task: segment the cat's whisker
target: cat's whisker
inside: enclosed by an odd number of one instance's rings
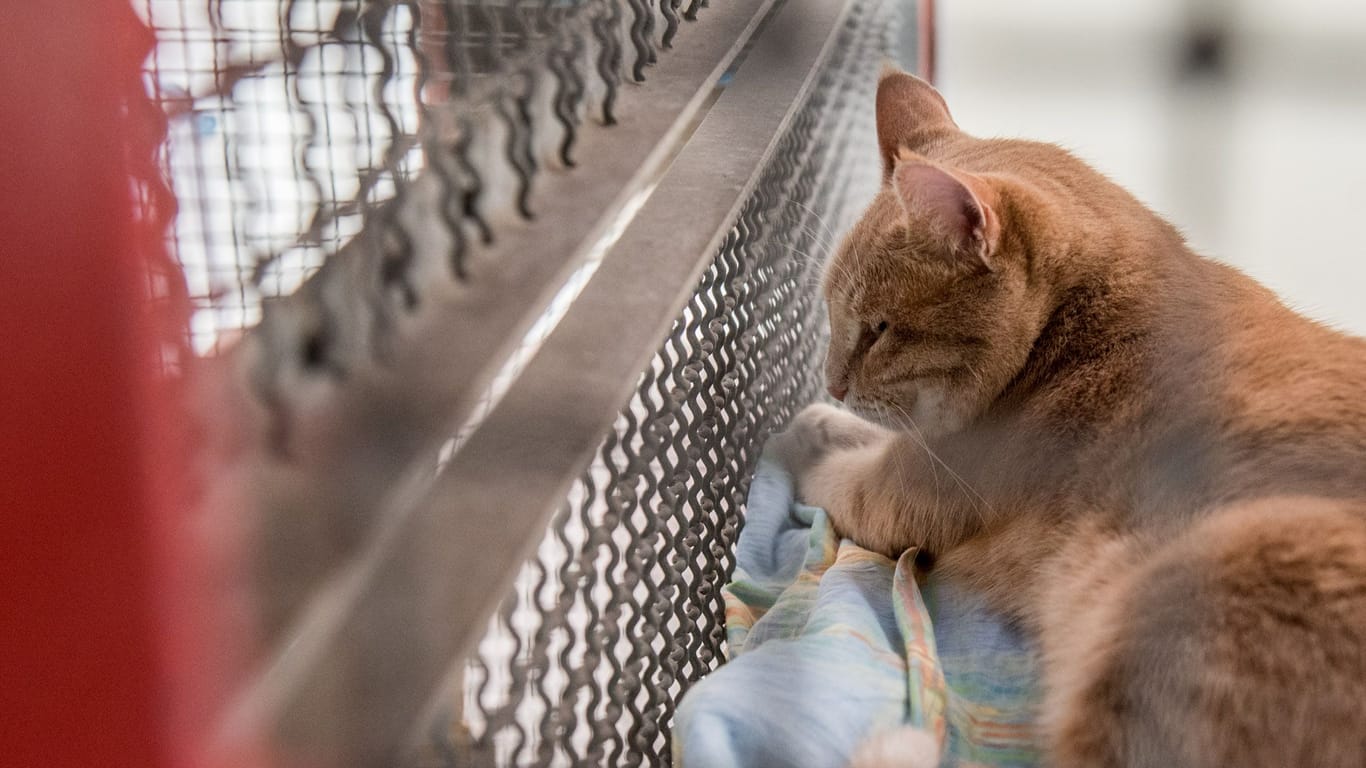
[[[815,240],[822,248],[819,258],[815,253],[796,248],[789,249],[791,253],[804,257],[812,265],[818,264],[828,268],[838,270],[841,278],[851,283],[855,282],[858,276],[849,265],[840,264],[828,257],[837,249],[838,235],[815,209],[800,201],[780,195],[779,202],[797,207],[810,213],[815,223],[825,230],[824,234],[806,222],[797,225],[797,230]],[[818,287],[824,276],[822,269],[812,273],[813,282],[804,284],[806,288]],[[862,290],[862,286],[856,286],[857,290]]]
[[[804,268],[809,269],[813,267],[823,268],[830,260],[831,248],[826,244],[812,241],[815,248],[800,248],[793,245],[787,247],[788,253],[802,257],[800,262]]]
[[[900,423],[900,419],[891,414],[887,404],[878,403],[874,405],[881,415],[883,423]],[[935,508],[939,508],[941,501],[939,477],[935,465],[931,463],[931,472],[935,487]],[[902,462],[892,462],[896,468],[898,481],[902,487],[907,487],[906,470]],[[915,436],[911,435],[912,439],[917,441],[928,451],[928,447]],[[909,509],[909,498],[907,498],[905,506]]]
[[[807,238],[819,245],[827,252],[833,252],[836,248],[837,242],[832,231],[829,237],[809,223],[801,222],[790,225],[795,232],[801,237]]]
[[[809,213],[821,227],[823,227],[830,237],[827,245],[833,247],[834,243],[838,238],[834,231],[820,214],[808,204],[787,196],[779,196],[779,201],[788,204],[793,205]]]
[[[858,277],[866,276],[867,270],[862,268],[862,256],[856,244],[851,247],[854,264],[847,267],[852,276],[851,281],[851,297],[863,294],[867,287]]]
[[[818,246],[824,251],[828,253],[836,251],[836,243],[826,240],[819,232],[808,227],[797,226],[795,229],[799,236],[808,240]]]
[[[984,388],[986,386],[983,378],[981,375],[972,365],[965,362],[964,367],[976,380],[979,387]]]
[[[818,281],[823,277],[824,269],[827,265],[826,255],[815,252],[794,248],[790,248],[789,253],[808,260],[808,267],[804,274],[804,278],[813,277]],[[833,269],[841,268],[832,263],[828,266]]]
[[[974,499],[987,509],[993,518],[997,515],[989,502],[957,472],[939,457],[937,453],[929,446],[923,432],[905,409],[898,405],[892,404],[905,418],[907,423],[915,432],[918,436],[918,442],[925,450],[930,458],[944,468],[966,494],[969,494],[969,501]],[[982,524],[989,522],[975,502],[972,508]]]
[[[812,270],[800,277],[798,283],[804,291],[813,292],[819,292],[822,287],[824,279],[824,275],[822,270]]]
[[[826,268],[835,272],[841,281],[851,286],[852,290],[862,290],[861,286],[857,285],[858,280],[858,276],[850,265],[842,263],[836,259],[829,259],[826,265]],[[817,278],[824,278],[824,273],[818,273]]]
[[[811,252],[793,248],[789,252],[793,254],[810,260],[812,266],[818,265],[836,270],[840,270],[840,274],[845,277],[853,277],[847,272],[848,268],[833,261],[827,261],[825,258]],[[824,269],[809,269],[802,277],[802,288],[810,290],[816,290],[820,289],[824,279]]]
[[[890,408],[896,406],[891,403],[877,403],[876,406],[882,415],[885,422],[895,424],[900,424],[904,428],[906,424],[902,417],[898,417],[891,413]],[[934,462],[930,462],[930,468],[935,490],[935,508],[939,508],[941,503],[940,482],[937,468]],[[903,429],[902,431],[924,450],[929,454],[933,454],[924,440],[922,434]],[[898,470],[898,480],[905,484],[904,469],[901,462],[894,462]],[[901,411],[904,417],[905,413],[899,406],[897,410]]]

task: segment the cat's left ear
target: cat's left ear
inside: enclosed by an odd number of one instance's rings
[[[922,151],[926,144],[947,134],[957,133],[958,128],[951,115],[944,99],[932,85],[917,77],[884,62],[876,94],[876,129],[884,170],[884,182],[890,179],[899,154],[903,150]]]
[[[999,219],[993,207],[997,204],[997,196],[988,182],[971,174],[941,167],[909,151],[901,150],[898,155],[891,178],[891,185],[912,225],[929,234],[951,258],[968,260],[978,267],[994,271],[998,265],[996,257],[1001,231]]]

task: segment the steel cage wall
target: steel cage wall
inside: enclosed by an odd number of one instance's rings
[[[893,0],[741,0],[708,8],[704,0],[393,0],[138,0],[160,42],[146,63],[146,85],[171,120],[161,160],[181,207],[169,241],[195,309],[189,334],[211,468],[208,519],[243,519],[250,610],[256,623],[249,673],[223,706],[219,762],[264,743],[273,762],[363,765],[667,765],[673,707],[689,685],[725,659],[720,589],[730,574],[748,483],[765,439],[817,393],[825,323],[817,291],[820,264],[880,179],[872,117],[878,66],[896,48],[902,12]]]

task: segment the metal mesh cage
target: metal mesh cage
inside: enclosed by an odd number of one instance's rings
[[[403,80],[412,81],[417,70],[410,49],[394,43],[412,24],[397,8],[372,39],[361,35],[359,20],[342,12],[344,3],[194,2],[187,0],[147,0],[144,13],[158,35],[158,44],[148,62],[150,88],[173,119],[163,161],[181,205],[171,240],[173,253],[182,265],[195,307],[191,335],[199,352],[214,350],[225,332],[249,328],[260,319],[262,297],[288,294],[361,229],[362,208],[393,195],[393,180],[385,177],[385,160],[402,137],[416,133],[416,115],[409,85],[404,99]],[[394,59],[387,89],[377,73],[387,50],[410,52]]]
[[[683,690],[724,660],[724,614],[720,591],[731,572],[748,483],[766,437],[819,392],[825,320],[818,294],[819,265],[855,210],[876,188],[878,173],[871,110],[877,67],[893,33],[891,4],[874,0],[856,6],[822,75],[789,128],[744,210],[610,432],[592,463],[561,506],[534,557],[526,564],[437,719],[427,761],[430,765],[664,765],[670,761],[669,729],[675,705]]]
[[[872,103],[880,61],[895,48],[899,10],[894,0],[844,0],[837,5],[741,0],[706,12],[725,20],[690,38],[687,25],[707,3],[697,0],[136,0],[159,40],[144,72],[148,89],[170,120],[160,159],[180,204],[170,245],[194,306],[190,339],[198,354],[229,361],[256,416],[225,480],[257,492],[253,566],[264,673],[243,684],[242,701],[274,708],[262,715],[268,737],[341,763],[389,765],[397,749],[421,765],[666,765],[674,708],[687,688],[726,658],[721,588],[731,574],[748,484],[766,438],[818,394],[825,323],[817,291],[820,263],[879,180]],[[582,469],[546,528],[520,532],[520,544],[542,539],[499,605],[484,635],[419,723],[420,744],[411,744],[412,719],[469,640],[471,623],[451,631],[451,609],[391,646],[384,617],[420,614],[457,569],[384,549],[421,540],[422,524],[441,528],[439,487],[461,464],[462,441],[498,415],[497,388],[510,386],[556,322],[541,323],[588,263],[581,250],[630,206],[667,211],[669,225],[698,230],[685,264],[691,276],[728,226],[728,233],[586,469],[588,451],[650,344],[654,330],[610,368],[621,389],[603,397],[538,501],[550,501]],[[752,74],[748,94],[784,87],[743,156],[747,164],[700,228],[688,210],[659,203],[668,178],[700,144],[687,139],[728,101],[748,118],[749,101],[724,91],[754,41],[767,39],[767,80]],[[385,720],[360,738],[344,734],[376,700]],[[348,589],[354,612],[329,615],[317,608]],[[625,90],[657,63],[664,88]],[[804,34],[792,61],[787,38],[762,32],[767,24]],[[486,592],[459,605],[484,617],[497,597]],[[270,669],[283,658],[293,672],[279,696]],[[668,47],[694,47],[671,71]],[[687,289],[681,277],[667,287],[675,303]],[[307,657],[294,651],[300,636],[314,638]],[[524,504],[529,521],[552,506]],[[658,330],[678,303],[657,310]]]
[[[446,199],[441,214],[455,244],[449,257],[452,276],[462,279],[469,250],[492,245],[499,218],[533,216],[532,182],[545,163],[572,167],[574,142],[583,121],[611,125],[618,87],[625,78],[642,82],[661,49],[672,46],[682,18],[695,18],[703,0],[546,0],[134,0],[159,40],[145,67],[148,90],[172,119],[162,159],[181,204],[170,247],[182,267],[194,307],[191,338],[199,353],[213,352],[261,319],[263,299],[290,294],[363,230],[388,227],[391,203],[424,168],[436,175]],[[399,258],[390,273],[409,267]]]

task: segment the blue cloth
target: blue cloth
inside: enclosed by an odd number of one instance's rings
[[[675,764],[689,768],[844,766],[869,738],[896,732],[912,736],[899,750],[921,753],[910,764],[956,766],[1033,766],[1040,761],[1031,726],[1037,688],[1033,652],[1021,633],[991,614],[976,596],[930,580],[923,588],[916,583],[912,552],[895,561],[836,538],[823,511],[793,502],[793,480],[783,468],[765,458],[751,486],[745,528],[737,545],[737,572],[725,590],[729,662],[693,687],[681,701],[674,726]]]

